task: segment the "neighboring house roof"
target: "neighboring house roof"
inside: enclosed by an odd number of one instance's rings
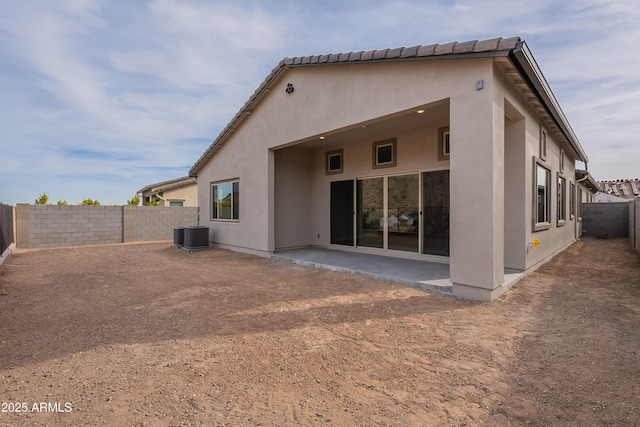
[[[150,196],[158,194],[167,191],[191,185],[197,184],[197,180],[193,177],[186,176],[178,178],[157,183],[152,184],[138,190],[137,194],[142,194],[146,196]]]
[[[588,171],[584,170],[576,169],[575,174],[576,181],[579,181],[593,193],[601,192],[602,190],[600,186],[596,180],[592,177]]]
[[[631,200],[640,197],[640,181],[637,177],[636,179],[623,179],[604,181],[598,181],[603,193],[620,197],[627,200]]]
[[[594,200],[595,198],[595,202],[602,203],[612,203],[610,202],[619,203],[624,203],[631,202],[631,200],[629,199],[601,192],[600,192],[595,195]]]
[[[244,105],[190,169],[189,176],[195,176],[216,150],[226,140],[258,103],[268,92],[269,87],[276,81],[285,70],[299,67],[362,63],[371,63],[449,59],[459,59],[483,57],[507,57],[518,71],[509,76],[512,84],[520,89],[546,124],[573,152],[578,160],[587,163],[588,158],[568,122],[525,42],[518,37],[498,38],[480,41],[455,42],[399,48],[286,58],[279,62]]]

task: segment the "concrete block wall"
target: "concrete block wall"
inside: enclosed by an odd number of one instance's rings
[[[180,226],[186,226],[197,225],[197,207],[164,207],[142,206],[123,206],[124,242],[163,240],[173,240],[173,228]]]
[[[122,242],[122,210],[121,206],[43,205],[31,205],[17,204],[18,235],[18,247],[41,248],[61,246],[93,245],[118,243]],[[28,217],[28,225],[21,223]]]
[[[197,225],[197,207],[147,207],[125,206],[40,205],[18,204],[16,208],[16,247],[21,248],[41,248],[63,246],[96,245],[138,241],[173,240],[173,228],[177,226]]]
[[[626,238],[630,237],[629,222],[629,207],[627,203],[583,203],[582,222],[583,235],[587,236],[596,237],[600,235],[606,235],[611,238],[617,237]]]

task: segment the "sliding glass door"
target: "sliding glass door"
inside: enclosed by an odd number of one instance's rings
[[[384,206],[384,179],[381,177],[367,179],[357,180],[357,194],[356,198],[357,206],[357,237],[356,242],[357,246],[380,248],[384,247],[384,228],[385,223]]]
[[[422,253],[427,254],[445,256],[449,256],[449,236],[450,232],[449,211],[450,201],[449,170],[428,172],[422,173],[423,201],[423,249]]]
[[[332,244],[353,246],[354,240],[354,223],[353,219],[354,203],[354,184],[353,180],[339,181],[331,182],[330,207],[330,240]]]
[[[419,248],[419,174],[410,174],[412,175],[393,176],[389,176],[387,190],[388,197],[387,216],[387,225],[388,249],[414,252],[418,252]]]
[[[449,170],[359,179],[355,179],[355,195],[353,180],[331,182],[331,244],[373,248],[445,256],[449,256]]]

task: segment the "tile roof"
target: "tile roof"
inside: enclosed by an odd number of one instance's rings
[[[618,196],[629,200],[637,198],[640,198],[640,179],[636,178],[637,179],[622,179],[603,181],[598,181],[603,193]]]
[[[285,58],[278,63],[227,125],[189,170],[189,176],[196,176],[199,170],[213,154],[218,147],[227,139],[244,118],[266,93],[268,88],[284,70],[295,67],[300,67],[352,63],[365,63],[468,58],[469,57],[507,57],[518,63],[519,72],[526,76],[532,89],[543,104],[547,106],[551,115],[580,159],[586,163],[588,159],[557,102],[524,42],[519,37],[503,38],[500,37],[486,40],[476,40],[461,42],[451,42],[443,44],[419,45],[410,47],[352,52]]]
[[[151,191],[155,194],[172,189],[178,188],[189,185],[196,184],[197,182],[196,178],[188,176],[178,178],[151,184],[139,190],[136,194],[145,193]]]
[[[444,44],[435,44],[424,46],[420,45],[409,47],[402,47],[398,48],[342,53],[286,58],[273,70],[272,74],[281,66],[311,65],[337,63],[389,60],[393,59],[404,60],[410,58],[423,58],[427,57],[503,51],[514,49],[521,40],[517,37],[507,38],[499,38],[480,41],[476,40],[461,42],[452,42]]]

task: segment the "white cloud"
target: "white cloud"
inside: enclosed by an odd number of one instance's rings
[[[640,110],[639,82],[640,57],[635,54],[640,33],[640,4],[635,0],[537,1],[522,7],[505,7],[504,3],[474,0],[420,2],[416,1],[250,1],[158,0],[143,2],[119,2],[88,0],[10,2],[0,15],[0,89],[5,95],[0,101],[0,122],[4,138],[2,155],[12,160],[1,173],[27,180],[40,180],[20,190],[27,192],[61,174],[108,177],[104,182],[91,181],[91,187],[131,188],[126,195],[151,182],[174,178],[166,173],[184,174],[282,57],[416,45],[520,35],[528,43],[591,159],[590,168],[597,178],[608,178],[610,174],[636,175],[640,144],[636,143],[640,128],[635,113]],[[74,182],[69,191],[79,192],[81,183]],[[13,199],[30,201],[37,193]],[[68,156],[84,149],[88,155]],[[37,171],[24,174],[36,163]],[[104,152],[104,159],[89,154]]]

